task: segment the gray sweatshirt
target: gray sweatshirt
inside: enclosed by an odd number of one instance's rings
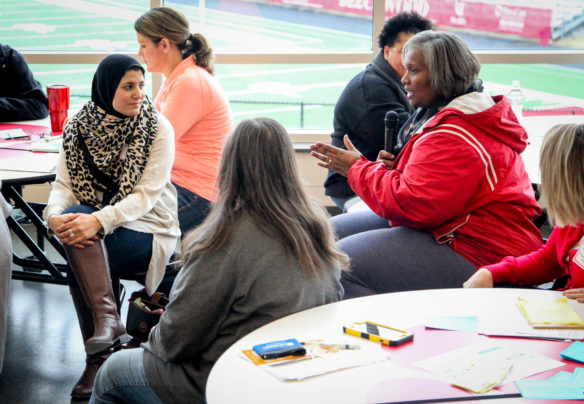
[[[0,373],[2,372],[6,333],[7,313],[7,308],[9,297],[11,274],[12,252],[12,244],[10,231],[6,222],[6,218],[10,215],[11,207],[0,193]],[[3,185],[0,179],[0,188]]]
[[[273,235],[267,235],[245,214],[234,223],[232,234],[221,250],[186,262],[176,279],[170,295],[170,302],[158,325],[151,333],[148,341],[144,346],[144,367],[147,378],[154,391],[164,403],[204,403],[205,385],[213,365],[227,348],[243,336],[265,324],[290,314],[313,307],[340,300],[343,293],[339,280],[340,268],[331,268],[327,277],[322,279],[309,278],[305,275],[296,258],[287,253],[281,241]]]

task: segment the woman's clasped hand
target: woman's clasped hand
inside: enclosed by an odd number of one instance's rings
[[[101,230],[102,226],[95,216],[87,214],[77,213],[68,213],[60,215],[54,215],[49,218],[48,223],[49,227],[55,234],[63,244],[70,245],[79,248],[83,248],[86,246],[91,246],[98,238],[97,233]]]

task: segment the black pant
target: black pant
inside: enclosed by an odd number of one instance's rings
[[[459,288],[476,271],[476,267],[448,246],[437,243],[430,233],[405,227],[390,228],[388,222],[371,211],[359,211],[336,216],[331,219],[339,237],[338,248],[349,255],[351,262],[351,270],[343,272],[341,281],[345,290],[345,299],[375,294],[411,290],[443,288]]]
[[[211,202],[190,191],[190,190],[173,183],[177,191],[179,226],[183,237],[190,230],[191,230],[203,222],[211,210],[212,206]]]

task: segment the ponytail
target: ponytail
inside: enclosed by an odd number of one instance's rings
[[[183,60],[192,55],[197,65],[207,70],[210,74],[214,75],[214,59],[213,52],[206,38],[201,34],[191,34],[187,18],[180,12],[174,9],[167,7],[158,7],[152,9],[138,18],[134,25],[136,32],[147,37],[155,43],[158,43],[162,38],[166,38],[178,47],[182,54]]]
[[[205,69],[211,74],[213,75],[215,70],[214,67],[214,56],[213,51],[205,37],[199,33],[191,34],[180,48],[183,54],[183,58],[185,58],[192,55],[195,61],[196,65]]]

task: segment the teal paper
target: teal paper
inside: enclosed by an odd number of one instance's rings
[[[560,353],[563,358],[584,363],[584,343],[580,342],[581,341],[577,341],[572,344],[566,349]]]
[[[555,375],[548,379],[548,381],[559,382],[573,382],[574,376],[576,376],[572,373],[564,371],[560,371]]]
[[[574,371],[572,381],[575,385],[579,385],[582,388],[584,388],[584,368],[576,368]]]
[[[459,331],[478,332],[478,321],[476,316],[436,316],[428,319],[425,324],[426,329],[427,328],[448,330]]]
[[[528,399],[540,399],[563,400],[584,400],[584,393],[581,387],[573,383],[563,382],[555,382],[548,380],[520,380],[515,382],[515,383],[523,398]]]

